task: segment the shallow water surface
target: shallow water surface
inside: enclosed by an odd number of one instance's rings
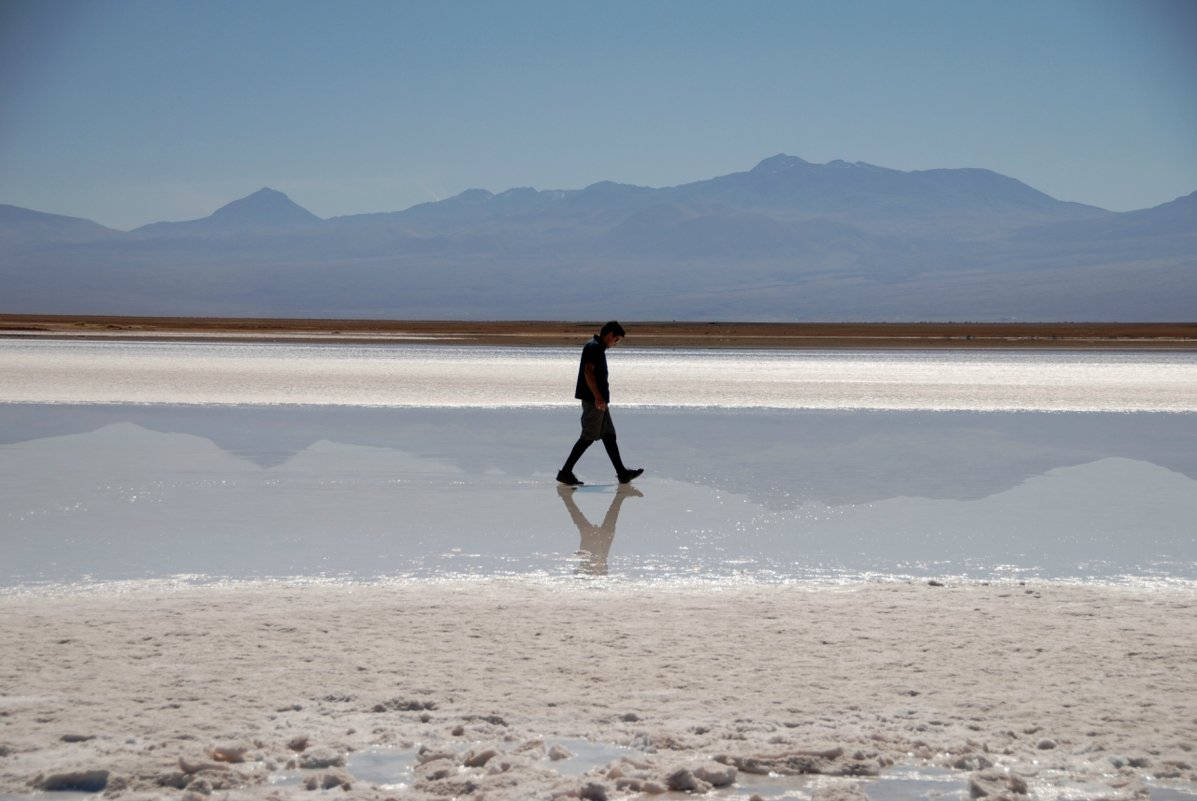
[[[556,485],[553,474],[577,435],[573,409],[428,409],[0,404],[0,586],[193,576],[200,580],[305,577],[363,580],[505,575],[662,581],[836,581],[875,577],[1185,581],[1197,580],[1197,449],[1192,448],[1193,415],[889,411],[616,409],[625,458],[648,471],[634,485],[617,485],[600,446],[588,452],[576,470],[588,484],[575,490]]]

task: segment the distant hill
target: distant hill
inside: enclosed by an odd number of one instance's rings
[[[242,232],[251,229],[273,228],[319,224],[321,219],[292,201],[284,193],[268,188],[264,188],[246,197],[234,201],[218,209],[206,218],[183,222],[158,222],[136,229],[133,233],[145,236],[195,235],[205,233]]]
[[[1189,320],[1197,307],[1197,193],[1151,209],[1122,213],[1057,200],[1021,182],[981,168],[906,172],[855,162],[814,163],[779,154],[746,171],[663,189],[603,182],[578,190],[470,190],[452,198],[399,211],[321,219],[273,189],[262,189],[199,220],[157,223],[123,233],[86,221],[0,206],[0,312],[407,318],[556,319],[927,320]]]
[[[55,243],[101,241],[114,237],[120,237],[121,233],[84,219],[40,212],[9,205],[0,204],[0,247],[38,246]]]

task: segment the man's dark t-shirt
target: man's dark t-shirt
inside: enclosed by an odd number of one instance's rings
[[[575,397],[583,401],[594,402],[595,398],[588,385],[585,378],[585,369],[587,364],[594,364],[594,376],[604,402],[610,403],[610,393],[608,381],[608,371],[605,353],[607,347],[603,341],[596,335],[583,347],[578,374]]]

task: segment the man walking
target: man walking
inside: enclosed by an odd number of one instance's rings
[[[580,361],[575,396],[582,403],[581,434],[563,467],[557,474],[557,481],[573,487],[584,484],[572,473],[576,463],[593,442],[601,439],[621,484],[627,484],[643,473],[643,468],[629,469],[624,466],[619,451],[609,409],[610,397],[606,351],[620,342],[626,336],[623,328],[617,321],[609,321],[583,348]]]

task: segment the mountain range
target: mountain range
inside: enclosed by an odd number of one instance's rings
[[[1017,180],[983,169],[896,170],[857,162],[814,163],[779,154],[746,171],[663,189],[603,182],[578,190],[511,189],[497,194],[477,189],[401,211],[321,219],[273,189],[263,189],[198,220],[154,223],[125,233],[89,221],[0,205],[0,313],[436,319],[847,320],[851,321],[990,320],[1191,321],[1197,308],[1197,192],[1151,209],[1119,213],[1054,199]]]

